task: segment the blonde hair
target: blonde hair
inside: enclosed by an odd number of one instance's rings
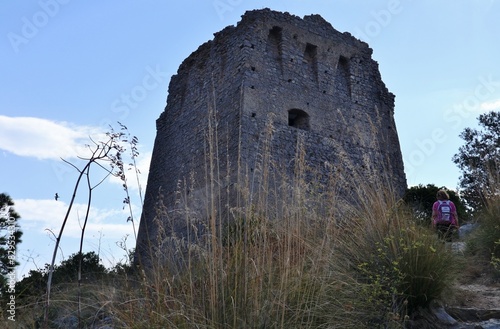
[[[447,192],[443,189],[442,189],[438,191],[436,197],[439,200],[449,200],[449,196]]]

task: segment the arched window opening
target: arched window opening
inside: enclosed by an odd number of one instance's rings
[[[310,129],[309,116],[305,111],[298,109],[292,109],[288,111],[288,125],[299,129],[308,130]]]

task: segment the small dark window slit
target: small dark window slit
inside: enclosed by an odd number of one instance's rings
[[[309,116],[305,111],[298,109],[292,109],[288,111],[288,125],[299,129],[308,130],[310,129]]]

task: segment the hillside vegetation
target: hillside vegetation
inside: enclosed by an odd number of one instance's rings
[[[95,255],[91,257],[80,285],[76,282],[75,266],[61,265],[61,273],[55,272],[49,327],[79,327],[91,327],[108,323],[116,328],[244,328],[252,327],[271,328],[404,328],[416,310],[427,307],[432,300],[439,300],[445,292],[449,295],[463,261],[442,242],[427,225],[422,225],[404,203],[393,198],[389,190],[373,189],[365,186],[354,208],[345,209],[341,217],[336,217],[335,196],[331,196],[332,208],[316,209],[306,206],[314,195],[302,189],[306,186],[296,184],[290,200],[282,200],[280,212],[261,211],[257,208],[239,209],[242,215],[240,220],[215,232],[205,241],[188,244],[184,241],[176,241],[178,247],[164,251],[170,259],[178,259],[177,263],[164,266],[158,263],[146,273],[131,267],[130,263],[118,265],[110,271],[97,266]],[[40,274],[33,273],[17,285],[18,323],[27,328],[36,328],[43,324],[46,270]],[[485,212],[482,228],[471,242],[470,251],[476,260],[491,264],[491,271],[499,270],[498,202],[492,202]]]
[[[259,169],[263,177],[273,177],[261,183],[258,192],[249,197],[250,178],[236,189],[243,203],[230,209],[233,221],[227,222],[218,199],[210,200],[205,235],[188,240],[165,235],[161,240],[170,248],[152,249],[154,262],[146,268],[132,266],[133,259],[108,270],[102,267],[96,254],[75,254],[69,260],[54,268],[52,294],[47,308],[45,289],[50,267],[32,273],[16,285],[17,318],[16,325],[23,328],[110,328],[409,328],[416,317],[433,302],[453,298],[455,284],[464,274],[464,268],[480,267],[496,279],[500,270],[500,195],[489,193],[481,212],[476,211],[471,220],[479,222],[479,229],[467,238],[467,249],[463,255],[452,252],[449,244],[439,239],[421,213],[415,211],[415,205],[397,198],[389,185],[380,178],[365,184],[355,172],[349,185],[333,173],[330,185],[320,187],[309,179],[314,176],[313,169],[306,166],[298,152],[294,178],[281,177],[270,161],[263,161]],[[187,208],[183,214],[187,223],[191,222],[192,213]],[[210,189],[220,188],[218,182],[210,176]],[[349,186],[349,203],[345,202],[345,186]],[[277,198],[271,196],[278,191],[288,191]],[[81,272],[75,270],[81,260],[84,265]],[[187,187],[180,187],[179,194],[185,196]]]

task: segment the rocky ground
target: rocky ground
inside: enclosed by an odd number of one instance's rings
[[[464,329],[487,329],[500,328],[500,278],[485,269],[489,268],[489,264],[482,264],[479,262],[464,261],[461,276],[455,285],[454,294],[445,303],[445,304],[435,308],[435,314],[440,315],[443,319],[443,324],[448,324],[443,328]],[[464,255],[465,245],[463,242],[454,242],[451,247],[455,253]]]
[[[477,309],[496,309],[500,310],[500,284],[498,283],[483,284],[479,283],[470,283],[472,284],[467,284],[457,287],[457,289],[462,296],[463,296],[459,303],[454,305],[449,305],[456,307],[473,307]]]
[[[463,329],[470,328],[478,329],[482,328],[487,329],[500,328],[500,280],[484,273],[472,278],[465,278],[457,283],[456,290],[456,296],[449,301],[445,308],[446,312],[457,321],[451,328]]]
[[[409,325],[409,328],[416,329],[434,329],[438,328],[461,329],[500,329],[500,277],[485,269],[490,268],[488,264],[481,264],[476,258],[472,261],[465,258],[465,244],[461,238],[458,242],[453,242],[449,248],[459,255],[464,255],[464,261],[461,265],[461,275],[456,282],[452,293],[442,302],[431,305],[429,310],[421,311]],[[464,231],[471,228],[471,226],[465,226]]]

